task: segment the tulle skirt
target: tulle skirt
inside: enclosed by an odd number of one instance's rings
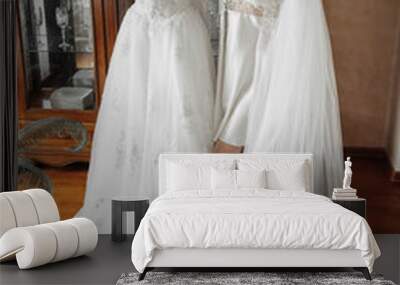
[[[312,153],[314,157],[314,193],[330,196],[334,187],[340,187],[343,173],[343,149],[339,107],[329,34],[321,0],[309,0],[305,1],[291,0],[283,0],[281,7],[280,14],[273,34],[266,45],[259,47],[262,52],[258,53],[257,63],[252,93],[253,97],[249,113],[249,120],[245,152],[281,152]]]
[[[107,79],[94,135],[84,206],[78,215],[93,219],[101,233],[109,233],[111,229],[111,199],[116,196],[147,197],[151,200],[157,196],[158,186],[158,155],[164,152],[209,152],[211,146],[214,90],[214,74],[208,32],[201,13],[192,5],[181,8],[171,15],[159,17],[145,11],[135,4],[128,12],[121,26],[114,50]]]

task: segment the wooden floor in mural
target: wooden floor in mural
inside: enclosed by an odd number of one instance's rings
[[[353,180],[353,187],[357,187],[359,196],[367,199],[367,219],[374,233],[400,234],[400,182],[392,182],[390,178],[391,172],[390,165],[385,157],[377,157],[373,158],[367,157],[353,157],[353,169],[354,173]],[[64,219],[73,217],[82,206],[84,197],[88,164],[75,164],[62,169],[52,168],[45,168],[46,172],[52,179],[54,188],[54,196],[60,210],[60,216]]]
[[[53,195],[59,208],[61,219],[67,219],[73,217],[79,210],[83,206],[83,202],[85,193],[88,165],[87,163],[78,163],[61,168],[57,168],[43,167],[43,168],[52,181],[53,185]]]

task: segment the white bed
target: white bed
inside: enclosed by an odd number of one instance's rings
[[[152,203],[135,236],[132,246],[132,260],[142,279],[148,270],[153,268],[192,267],[262,267],[354,267],[362,270],[366,278],[370,278],[374,260],[381,254],[367,222],[361,217],[331,202],[328,198],[313,194],[313,175],[312,154],[162,154],[159,160],[159,197]],[[177,166],[187,168],[196,167],[220,169],[230,174],[231,168],[252,174],[266,167],[270,174],[267,179],[269,183],[265,188],[273,185],[275,190],[256,188],[214,189],[215,183],[210,187],[201,183],[210,178],[201,171],[193,177],[182,168],[178,168],[179,172],[174,174],[170,169]],[[192,180],[199,180],[193,183],[192,189],[186,189]],[[281,189],[289,186],[293,189]],[[235,182],[239,183],[238,175]]]

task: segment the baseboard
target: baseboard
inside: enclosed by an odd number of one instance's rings
[[[356,147],[350,146],[352,147],[344,147],[344,151],[345,157],[349,156],[353,157],[374,158],[388,159],[387,153],[384,147]]]

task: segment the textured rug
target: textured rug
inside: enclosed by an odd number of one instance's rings
[[[281,272],[277,273],[269,272],[264,273],[260,272],[235,273],[229,272],[218,272],[214,273],[200,272],[178,272],[174,273],[168,272],[148,272],[144,280],[138,282],[138,273],[134,273],[122,274],[116,285],[132,285],[141,284],[139,285],[154,284],[160,285],[169,284],[173,285],[196,284],[229,285],[241,284],[245,285],[249,284],[284,285],[313,284],[342,285],[374,284],[379,285],[395,285],[395,283],[383,279],[383,277],[378,275],[373,275],[373,281],[366,280],[361,273],[355,272],[322,272],[318,273],[306,272]]]

